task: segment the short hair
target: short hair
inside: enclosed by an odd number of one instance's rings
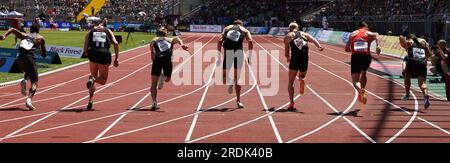
[[[30,33],[39,33],[39,29],[40,30],[38,25],[32,25],[30,28]]]
[[[156,33],[157,36],[160,37],[166,37],[168,34],[168,29],[166,27],[162,26],[159,28],[158,29]]]
[[[407,35],[406,39],[417,39],[417,36],[413,33],[411,33]]]
[[[358,28],[365,28],[363,27],[368,28],[369,27],[366,21],[362,20],[358,23]]]
[[[296,29],[299,29],[299,25],[295,22],[291,22],[289,25],[289,28],[291,32]]]
[[[243,26],[244,24],[242,20],[236,19],[238,20],[236,20],[232,23],[235,25],[239,25]]]
[[[437,42],[438,45],[441,44],[447,45],[447,42],[444,40],[442,39]]]

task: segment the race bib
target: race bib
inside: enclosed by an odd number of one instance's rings
[[[163,40],[164,41],[160,41],[156,42],[157,45],[160,51],[160,52],[164,52],[170,49],[171,44],[167,41]]]
[[[368,50],[368,42],[362,41],[357,41],[359,42],[355,42],[354,45],[354,50],[358,52],[363,52]]]
[[[237,42],[239,39],[241,35],[241,34],[240,32],[235,30],[232,30],[228,32],[226,38],[227,38],[235,42]]]
[[[35,44],[28,39],[25,39],[20,42],[20,47],[25,49],[27,50],[31,50],[34,45]]]
[[[413,48],[413,57],[419,59],[424,59],[425,57],[425,50],[420,48]]]
[[[104,47],[104,45],[106,41],[106,37],[107,37],[105,32],[93,32],[93,39],[92,41],[96,42],[96,46],[99,47]]]
[[[303,39],[299,37],[300,38],[295,39],[294,42],[297,47],[298,47],[301,51],[303,47],[307,45],[307,42]]]

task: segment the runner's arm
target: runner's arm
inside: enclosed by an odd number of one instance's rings
[[[45,58],[47,55],[46,53],[45,40],[43,37],[41,37],[38,39],[40,51],[41,56]]]
[[[318,40],[311,36],[310,34],[306,33],[305,34],[305,35],[309,41],[314,43],[317,48],[321,51],[324,49],[321,45]]]
[[[83,51],[86,57],[88,56],[89,44],[89,32],[87,35],[86,33],[84,45],[84,50]]]
[[[154,41],[153,39],[150,43],[149,48],[150,46],[150,52],[152,61],[154,61],[154,57],[155,53],[154,55],[154,49],[153,44],[154,46]]]
[[[421,43],[425,50],[425,54],[427,58],[430,58],[432,55],[431,50],[428,43],[423,39],[419,39],[421,38],[418,39],[420,43]]]
[[[5,40],[11,33],[15,35],[17,37],[21,39],[25,38],[26,36],[26,34],[21,32],[14,28],[12,28],[8,29],[1,37],[0,35],[0,40]]]
[[[285,36],[284,40],[285,50],[285,56],[289,61],[290,55],[290,42],[292,39],[291,33],[289,33]]]
[[[177,37],[173,39],[173,42],[181,45],[183,49],[187,51],[189,48],[189,46],[185,45],[182,40],[178,37]]]
[[[377,46],[376,48],[376,52],[379,56],[381,52],[381,47],[379,43],[379,34],[376,32],[367,32],[367,34],[371,39],[375,41]]]
[[[402,47],[406,49],[408,48],[406,42],[406,37],[405,37],[401,35],[399,37],[399,42]]]
[[[119,57],[119,44],[116,39],[113,32],[110,30],[106,28],[109,32],[111,36],[112,40],[112,44],[114,45],[115,57],[115,61],[118,61]]]

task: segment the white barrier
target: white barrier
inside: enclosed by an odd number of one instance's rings
[[[217,33],[221,33],[222,31],[222,26],[220,25],[190,25],[190,32],[200,32]]]

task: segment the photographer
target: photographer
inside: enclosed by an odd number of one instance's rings
[[[434,52],[434,56],[432,59],[432,63],[435,64],[435,70],[438,74],[440,71],[440,75],[442,75],[442,81],[445,81],[446,88],[447,100],[450,101],[450,71],[449,73],[450,65],[450,59],[449,55],[450,51],[447,47],[446,41],[444,40],[439,40],[436,47],[433,47]]]

